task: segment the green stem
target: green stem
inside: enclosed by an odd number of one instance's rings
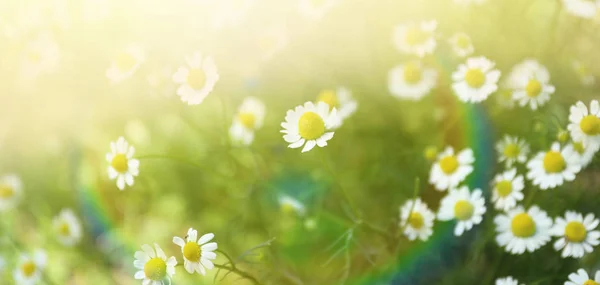
[[[357,209],[353,204],[348,193],[337,176],[335,172],[332,168],[329,162],[329,159],[326,159],[324,155],[322,155],[321,158],[322,163],[329,172],[336,182],[341,190],[343,195],[346,200],[354,218],[358,218],[358,213]]]
[[[261,285],[261,283],[259,281],[249,274],[236,268],[226,266],[217,264],[214,264],[215,268],[217,268],[227,270],[235,273],[243,278],[247,279],[256,285]]]

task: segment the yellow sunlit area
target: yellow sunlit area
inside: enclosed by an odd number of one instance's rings
[[[220,284],[225,285],[545,285],[600,285],[600,83],[600,0],[4,0],[0,0],[0,285]]]

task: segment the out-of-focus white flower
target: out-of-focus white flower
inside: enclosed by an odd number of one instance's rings
[[[340,125],[347,118],[355,112],[357,108],[357,102],[352,98],[351,91],[345,87],[340,86],[335,90],[328,89],[322,90],[319,94],[317,98],[317,102],[323,102],[329,105],[330,109],[331,110],[335,108],[340,121]]]
[[[484,57],[472,57],[467,59],[466,63],[459,65],[458,69],[452,75],[453,82],[452,88],[457,97],[464,102],[476,103],[484,101],[493,93],[497,91],[498,87],[498,82],[501,74],[499,70],[494,69],[495,63]]]
[[[531,59],[527,59],[512,68],[507,80],[507,86],[513,90],[513,99],[518,102],[520,106],[524,106],[529,105],[532,110],[535,110],[539,107],[545,104],[550,100],[550,96],[555,92],[555,87],[550,84],[550,75],[546,67],[535,60]]]
[[[51,73],[55,71],[59,65],[60,55],[60,49],[51,32],[41,32],[35,40],[29,43],[24,52],[22,62],[22,73],[25,79],[32,79],[43,73]]]
[[[590,72],[586,64],[578,60],[574,60],[576,61],[573,61],[572,66],[577,75],[580,79],[582,84],[585,86],[590,86],[594,85],[595,81],[596,80],[594,75]]]
[[[505,162],[507,167],[511,167],[515,163],[522,163],[526,162],[529,151],[529,146],[525,140],[513,136],[505,135],[502,140],[497,143],[496,148],[498,154],[498,158],[499,162]]]
[[[196,52],[191,56],[186,58],[187,67],[180,67],[173,76],[173,81],[181,86],[177,90],[177,95],[180,95],[182,101],[187,103],[190,105],[196,105],[202,103],[209,93],[211,93],[216,83],[219,79],[219,75],[217,72],[217,68],[211,56],[203,57],[200,52]]]
[[[19,263],[18,261],[17,267],[14,271],[13,276],[16,284],[23,285],[34,284],[40,280],[42,276],[42,273],[46,266],[47,260],[46,253],[42,250],[38,250],[34,251],[32,256],[22,253],[19,258]]]
[[[65,246],[72,246],[77,244],[81,240],[82,236],[82,229],[80,221],[71,209],[62,209],[58,216],[54,217],[53,222],[53,228],[57,235],[58,240]]]
[[[456,220],[456,225],[454,231],[455,236],[460,236],[465,232],[471,229],[475,225],[481,223],[482,218],[486,211],[485,200],[480,189],[474,189],[472,194],[467,186],[463,186],[455,190],[449,190],[449,192],[441,201],[440,208],[437,215],[439,220],[443,221]]]
[[[524,179],[522,175],[517,175],[517,169],[513,168],[497,175],[492,182],[493,191],[492,196],[492,200],[495,204],[495,208],[499,210],[507,211],[515,207],[519,201],[522,201],[524,197],[523,193],[524,185]]]
[[[437,80],[437,71],[434,69],[425,67],[420,61],[412,61],[401,65],[397,66],[390,70],[388,77],[388,84],[389,90],[393,96],[400,99],[419,100],[431,92],[432,89],[436,86]]]
[[[240,142],[246,145],[250,145],[254,138],[254,132],[262,127],[265,115],[265,106],[261,101],[253,97],[247,97],[240,106],[236,115],[233,119],[233,123],[229,130],[230,137],[235,142]]]
[[[394,28],[393,37],[393,42],[396,48],[401,52],[409,54],[414,54],[422,58],[424,55],[433,53],[436,47],[435,31],[437,27],[437,23],[434,19],[430,21],[423,21],[419,23],[411,23],[399,25]]]
[[[145,58],[145,54],[143,50],[139,46],[131,45],[122,52],[114,59],[110,62],[110,66],[106,71],[106,77],[114,84],[119,82],[132,76],[143,62],[144,62]]]
[[[449,40],[450,43],[453,49],[454,53],[460,57],[465,57],[473,53],[474,51],[474,47],[470,37],[465,33],[455,33]]]
[[[570,14],[579,17],[583,18],[590,19],[594,18],[597,14],[600,7],[600,0],[562,0],[565,10]]]
[[[22,183],[20,178],[15,174],[6,174],[0,177],[0,212],[8,210],[14,208],[20,200],[22,196]]]
[[[465,149],[456,154],[455,153],[453,147],[448,146],[443,152],[438,155],[438,160],[431,167],[429,182],[434,185],[436,190],[443,191],[457,187],[473,170],[473,164],[475,160],[473,152],[470,148]]]
[[[422,241],[426,241],[433,233],[433,228],[435,215],[420,198],[407,201],[400,209],[400,222],[399,226],[404,228],[404,233],[410,241],[418,238]]]
[[[570,107],[569,124],[567,128],[570,132],[571,137],[574,141],[581,142],[584,147],[589,147],[595,151],[600,150],[600,104],[598,100],[592,100],[588,109],[583,102],[579,101],[574,105]]]
[[[286,195],[282,195],[278,198],[278,202],[282,211],[286,213],[295,213],[299,215],[300,216],[304,216],[305,212],[306,214],[306,209],[304,205],[298,200],[290,196]]]

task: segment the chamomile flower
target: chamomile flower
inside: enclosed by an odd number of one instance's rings
[[[400,209],[400,226],[409,240],[419,239],[425,242],[433,233],[433,227],[435,215],[419,198],[407,201]]]
[[[496,209],[500,210],[507,211],[515,207],[517,203],[523,200],[524,179],[522,175],[517,175],[517,170],[514,168],[506,171],[495,176],[494,180],[492,182],[493,191],[492,196],[492,200],[494,203]]]
[[[594,18],[597,14],[600,7],[600,0],[562,0],[565,10],[570,14],[579,17],[583,18],[590,19]]]
[[[465,64],[459,65],[458,69],[452,75],[453,82],[452,88],[457,97],[464,102],[477,103],[485,100],[493,93],[497,91],[498,87],[498,82],[501,74],[499,70],[494,69],[495,63],[482,56],[468,58]]]
[[[117,179],[117,187],[121,190],[125,189],[125,184],[132,187],[134,183],[134,176],[139,175],[139,160],[133,158],[135,150],[133,146],[130,146],[126,140],[120,136],[116,142],[111,142],[111,152],[106,154],[106,159],[109,164],[107,169],[109,178],[112,180]]]
[[[265,114],[265,106],[261,101],[253,97],[247,97],[240,106],[236,115],[233,119],[233,123],[229,130],[230,137],[235,142],[240,142],[245,145],[250,145],[254,138],[254,132],[262,127]]]
[[[595,150],[600,149],[600,104],[598,100],[592,100],[588,109],[583,102],[579,101],[574,105],[570,107],[569,124],[567,128],[570,132],[571,137],[574,141],[581,142],[586,147],[590,147]]]
[[[572,63],[572,66],[577,75],[580,79],[581,83],[585,86],[590,86],[594,85],[595,81],[596,80],[594,76],[589,70],[589,69],[586,64],[578,60],[574,60]]]
[[[60,49],[53,35],[49,32],[41,32],[35,40],[28,44],[25,50],[23,58],[22,71],[23,76],[27,79],[31,79],[34,78],[40,74],[54,72],[58,66],[60,58]]]
[[[498,155],[498,162],[505,162],[507,167],[512,167],[513,164],[518,163],[522,163],[526,162],[529,151],[529,146],[525,140],[513,136],[505,135],[501,141],[497,143],[496,148]]]
[[[298,200],[290,196],[286,195],[282,195],[278,198],[278,202],[282,211],[285,213],[295,213],[299,215],[299,216],[303,216],[306,212],[306,209],[303,203],[302,203]]]
[[[582,142],[572,142],[573,148],[579,157],[579,161],[582,168],[582,169],[588,166],[592,161],[595,155],[598,151],[598,149],[596,149],[592,146],[584,147]]]
[[[172,242],[181,247],[184,260],[184,266],[187,272],[191,274],[195,272],[206,276],[206,270],[212,270],[214,267],[213,260],[215,260],[217,255],[214,251],[217,250],[218,246],[216,242],[209,242],[214,238],[214,234],[210,233],[204,235],[199,238],[196,230],[190,228],[187,233],[185,242],[181,237],[174,237]]]
[[[513,99],[518,102],[521,107],[529,105],[532,110],[535,110],[545,104],[550,100],[550,96],[555,92],[555,87],[550,84],[550,75],[546,67],[535,60],[527,59],[513,67],[509,76],[508,86],[513,90]]]
[[[307,18],[315,20],[321,19],[328,11],[340,2],[340,0],[299,0],[299,11],[301,15]]]
[[[335,108],[331,110],[328,104],[323,102],[318,102],[316,105],[311,102],[307,102],[303,105],[297,106],[295,109],[287,111],[285,120],[281,125],[283,129],[280,133],[284,133],[283,137],[286,142],[290,143],[289,148],[298,148],[304,146],[301,152],[308,152],[316,146],[323,147],[327,145],[327,141],[331,139],[334,134],[333,129],[339,125],[339,119]]]
[[[465,57],[473,53],[474,51],[474,47],[472,43],[471,38],[465,33],[456,33],[449,39],[449,43],[450,43],[455,54],[459,56],[460,57]]]
[[[475,189],[471,194],[467,186],[463,186],[457,189],[451,191],[442,199],[439,211],[437,216],[439,220],[443,221],[456,220],[457,223],[453,233],[457,236],[461,236],[465,232],[471,229],[475,225],[481,223],[483,215],[486,211],[485,202],[484,198],[480,189]]]
[[[506,277],[497,279],[496,278],[495,285],[519,285],[518,280],[517,280],[510,276]]]
[[[396,48],[401,52],[409,54],[413,54],[422,57],[433,52],[437,44],[435,37],[435,31],[437,27],[437,23],[434,19],[430,21],[423,21],[419,23],[409,23],[396,26],[393,32],[393,42]]]
[[[463,150],[456,154],[455,153],[453,148],[449,146],[439,154],[437,160],[433,165],[430,172],[429,182],[434,185],[436,190],[441,191],[457,187],[473,170],[473,164],[475,160],[472,150],[468,148]]]
[[[34,284],[38,282],[41,278],[47,262],[47,258],[46,253],[42,250],[39,249],[34,251],[33,255],[21,254],[16,268],[14,271],[13,276],[16,284]]]
[[[527,178],[532,181],[533,185],[539,186],[543,190],[554,188],[561,185],[566,181],[573,181],[577,173],[580,171],[581,167],[578,154],[574,150],[572,145],[568,145],[562,148],[558,142],[552,144],[550,151],[544,152],[540,152],[536,155],[528,162],[527,167],[529,170],[527,174]]]
[[[388,84],[389,90],[393,96],[400,99],[419,100],[431,92],[432,89],[436,86],[437,80],[437,72],[435,69],[426,67],[418,61],[412,61],[401,65],[399,65],[390,70],[388,77]]]
[[[112,84],[118,83],[132,76],[136,72],[139,67],[145,60],[145,55],[143,50],[139,46],[131,45],[115,57],[110,63],[109,67],[106,71],[106,76]]]
[[[540,209],[536,206],[532,206],[526,212],[522,206],[517,207],[495,217],[494,221],[496,225],[496,230],[498,233],[496,240],[499,245],[505,248],[507,252],[514,254],[521,254],[526,251],[533,252],[550,241],[550,237],[552,224],[552,219],[547,216],[546,212]]]
[[[182,101],[192,105],[201,104],[208,94],[211,93],[216,83],[219,79],[216,66],[211,56],[203,57],[200,52],[196,52],[191,56],[186,58],[187,67],[180,67],[173,76],[173,81],[181,86],[177,90],[177,95],[180,96]]]
[[[82,230],[80,221],[71,209],[62,209],[58,216],[54,217],[53,222],[53,228],[56,234],[58,239],[63,245],[68,246],[72,246],[76,244],[81,240],[82,234]]]
[[[331,111],[334,107],[337,111],[337,116],[341,123],[347,118],[355,112],[357,108],[357,102],[352,98],[351,91],[344,87],[338,87],[336,90],[328,89],[323,90],[319,93],[317,98],[317,102],[323,102],[329,105]]]
[[[175,272],[175,267],[177,264],[176,258],[173,256],[167,259],[167,257],[162,249],[156,244],[154,244],[154,249],[149,245],[145,244],[141,246],[142,251],[136,251],[134,255],[135,259],[133,263],[134,267],[138,269],[134,276],[135,279],[142,280],[142,285],[162,285],[171,284],[171,279]]]
[[[591,279],[592,277],[588,275],[588,273],[583,269],[579,269],[576,273],[572,273],[568,275],[569,281],[564,282],[564,285],[595,285],[600,284],[600,271],[597,271],[593,280]]]
[[[593,214],[588,214],[584,217],[581,213],[567,211],[564,218],[560,217],[556,218],[552,231],[553,235],[560,238],[554,243],[554,248],[558,251],[562,250],[562,257],[565,258],[571,256],[575,258],[581,258],[587,253],[591,253],[594,246],[598,246],[600,243],[600,231],[596,230],[600,222]]]
[[[14,208],[20,200],[22,196],[22,183],[20,178],[15,174],[6,174],[0,177],[0,212],[8,210]]]

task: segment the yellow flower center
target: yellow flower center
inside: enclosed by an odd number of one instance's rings
[[[133,68],[134,68],[137,63],[137,61],[130,53],[124,52],[117,56],[116,60],[115,61],[116,67],[121,71],[125,72],[129,71]]]
[[[0,184],[0,198],[3,199],[7,199],[13,197],[15,193],[13,188],[9,185],[5,184]]]
[[[537,96],[541,93],[542,89],[542,85],[541,84],[538,80],[534,79],[531,79],[526,86],[525,90],[527,94],[530,98],[533,98]]]
[[[37,268],[35,263],[31,261],[25,261],[21,266],[21,270],[24,276],[29,277],[33,276],[36,271],[36,267]]]
[[[424,226],[424,219],[422,215],[420,213],[416,212],[412,212],[410,216],[408,221],[411,227],[418,230]]]
[[[479,69],[477,68],[468,69],[465,75],[465,80],[468,85],[473,88],[478,88],[482,86],[485,82],[485,76],[483,72]]]
[[[192,262],[196,262],[199,261],[201,254],[201,250],[199,245],[195,242],[187,242],[184,247],[183,250],[183,254],[186,259]]]
[[[121,173],[125,173],[128,169],[128,160],[125,155],[126,154],[116,154],[113,158],[111,164],[111,165],[117,172]]]
[[[578,222],[573,221],[568,223],[565,229],[565,236],[568,241],[577,243],[581,242],[585,240],[587,236],[587,231],[583,224],[580,222]]]
[[[421,81],[422,77],[422,72],[421,68],[418,63],[412,62],[404,65],[403,76],[404,81],[409,84],[415,84]]]
[[[447,174],[451,174],[455,172],[457,169],[459,165],[457,158],[453,155],[449,155],[442,158],[439,163],[442,171]]]
[[[550,151],[546,153],[546,154],[543,161],[543,166],[546,172],[549,173],[557,173],[562,171],[566,168],[566,164],[564,159],[560,152],[554,151]]]
[[[580,121],[580,127],[583,132],[588,135],[594,136],[600,134],[600,118],[597,117],[593,115],[589,115],[585,117]]]
[[[166,275],[166,265],[165,261],[160,258],[156,257],[157,258],[153,258],[146,262],[144,266],[144,271],[146,278],[156,281],[159,281],[163,279]]]
[[[427,160],[431,161],[435,160],[436,157],[438,153],[437,148],[434,146],[430,146],[426,148],[424,152],[424,155]]]
[[[67,236],[70,235],[70,227],[68,223],[64,222],[62,222],[58,227],[57,229],[59,234],[63,236]]]
[[[413,46],[418,45],[423,43],[428,39],[429,35],[429,33],[423,31],[417,27],[413,26],[413,27],[408,28],[405,35],[405,39],[406,43],[410,46]]]
[[[522,238],[530,237],[534,235],[536,231],[536,225],[533,219],[526,213],[520,213],[515,216],[512,221],[511,225],[511,229],[514,236]]]
[[[324,90],[319,93],[318,97],[318,101],[320,101],[326,103],[330,106],[330,110],[338,105],[338,99],[335,92],[332,90]]]
[[[190,69],[188,73],[187,82],[188,85],[193,89],[198,90],[204,87],[206,82],[206,75],[204,71],[204,70],[197,68],[193,69]]]
[[[569,134],[568,132],[563,130],[564,131],[560,131],[557,135],[557,139],[561,142],[563,143],[566,142],[569,138]]]
[[[255,127],[256,119],[256,118],[255,114],[251,113],[241,113],[238,115],[238,119],[241,124],[248,129],[252,129]]]
[[[520,149],[518,145],[513,143],[511,143],[507,145],[506,146],[503,153],[507,158],[515,158],[519,155],[520,151]]]
[[[29,60],[30,61],[34,63],[39,63],[41,60],[41,54],[37,51],[31,51],[27,52],[27,57]]]
[[[300,118],[298,124],[298,128],[300,136],[307,140],[313,140],[318,138],[322,136],[325,132],[325,124],[322,118],[318,114],[309,111],[304,113]]]
[[[471,218],[473,214],[474,210],[473,206],[469,201],[465,200],[460,200],[455,204],[454,209],[455,217],[459,220],[467,220]]]
[[[470,38],[464,35],[459,35],[456,39],[456,44],[459,48],[463,49],[467,49],[471,44]]]
[[[296,208],[290,203],[282,203],[281,206],[281,211],[284,213],[288,214],[292,214],[296,212]]]
[[[573,147],[576,152],[580,154],[583,154],[585,150],[582,143],[580,142],[575,142],[574,144],[573,142]]]
[[[593,280],[588,280],[584,282],[583,285],[600,285],[600,283],[596,282]]]
[[[501,197],[505,197],[509,195],[512,191],[512,182],[508,180],[505,180],[498,182],[496,185],[497,194]]]

